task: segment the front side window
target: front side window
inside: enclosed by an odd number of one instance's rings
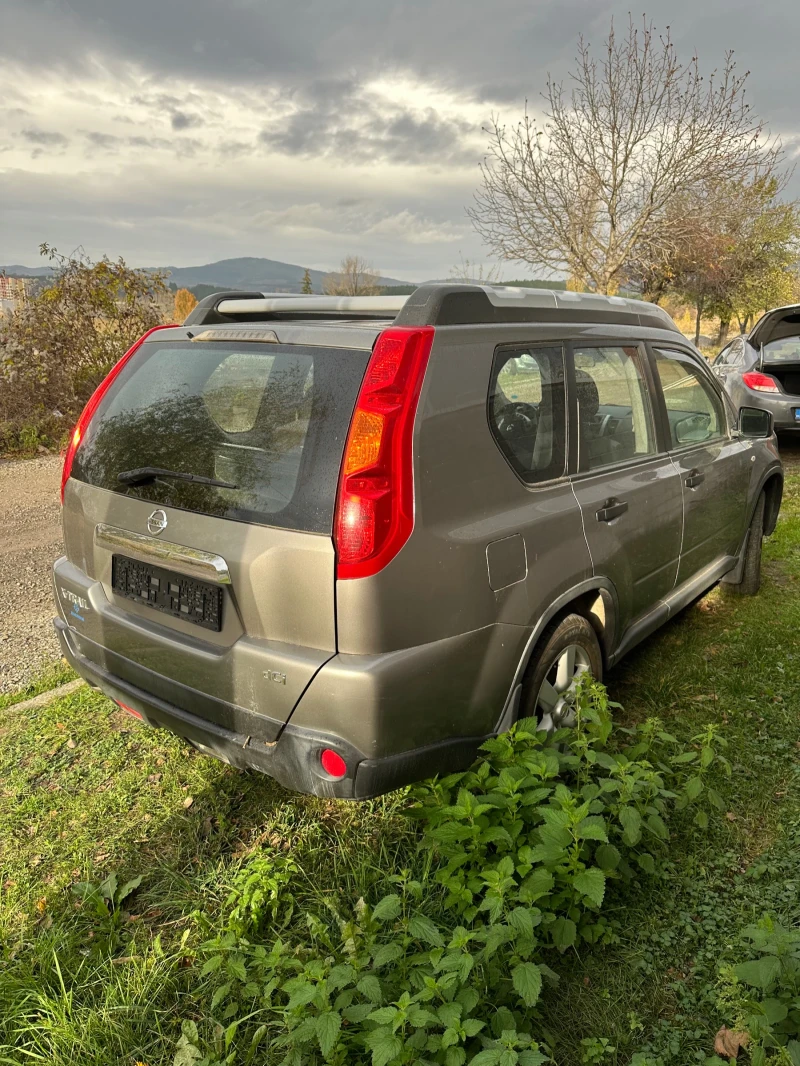
[[[566,415],[564,359],[562,346],[498,350],[495,356],[489,396],[489,419],[492,433],[506,459],[518,475],[528,484],[549,481],[564,475],[566,462]]]
[[[578,417],[579,471],[591,471],[655,453],[655,441],[650,403],[642,369],[640,349],[636,346],[577,347],[574,351],[574,361]]]
[[[721,437],[726,434],[726,421],[723,403],[710,382],[705,379],[700,369],[692,366],[688,358],[682,357],[677,353],[656,349],[655,356],[658,375],[662,388],[667,412],[672,447],[681,447]]]

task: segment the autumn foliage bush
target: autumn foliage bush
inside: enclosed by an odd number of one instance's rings
[[[0,454],[31,451],[38,442],[49,446],[58,445],[68,432],[93,390],[110,368],[141,334],[162,321],[171,301],[161,275],[128,267],[123,259],[93,262],[81,253],[68,257],[43,244],[41,250],[54,264],[54,277],[30,300],[0,322]]]

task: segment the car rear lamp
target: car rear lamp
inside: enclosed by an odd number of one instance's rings
[[[346,762],[338,753],[331,749],[324,749],[321,754],[320,761],[323,770],[332,778],[341,779],[346,775],[347,769]]]
[[[351,423],[342,466],[334,526],[338,580],[371,576],[383,569],[408,540],[414,525],[413,464],[412,446],[414,418],[434,335],[433,326],[415,328],[388,328],[378,337],[364,377]]]
[[[749,388],[756,391],[765,392],[778,393],[779,390],[775,379],[768,375],[755,371],[743,373],[742,377],[743,383]]]
[[[134,343],[113,367],[108,374],[97,387],[84,408],[72,432],[65,455],[62,473],[60,496],[63,505],[65,486],[70,476],[75,454],[81,442],[85,437],[90,422],[100,403],[113,382],[128,361],[148,338],[155,332],[163,329],[174,328],[173,324],[154,326]]]
[[[123,710],[138,719],[143,721],[143,717],[141,713],[128,706],[120,701],[116,700],[114,702]]]

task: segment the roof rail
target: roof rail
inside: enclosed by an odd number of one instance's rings
[[[184,325],[205,325],[229,322],[260,321],[278,316],[296,318],[327,317],[331,316],[385,318],[393,320],[408,297],[364,296],[320,296],[309,294],[263,293],[229,291],[214,294],[201,300],[187,318]]]
[[[278,318],[301,320],[344,318],[388,319],[397,325],[407,327],[517,323],[584,323],[630,325],[680,332],[670,316],[659,306],[639,300],[597,294],[514,287],[430,283],[420,286],[409,296],[324,296],[226,291],[213,294],[200,302],[186,319],[185,325],[192,326],[263,321]]]

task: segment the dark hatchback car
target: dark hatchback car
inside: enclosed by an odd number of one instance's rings
[[[659,307],[618,298],[493,287],[430,285],[405,298],[276,297],[255,293],[221,293],[202,301],[182,326],[158,328],[131,349],[96,392],[77,425],[65,461],[63,487],[64,556],[54,564],[57,628],[64,653],[80,674],[147,723],[172,730],[199,748],[236,765],[260,769],[293,789],[359,799],[469,764],[481,742],[523,716],[538,715],[544,729],[569,723],[575,685],[586,671],[598,678],[637,643],[721,579],[744,593],[757,590],[762,537],[774,528],[782,494],[783,473],[767,413],[733,409],[705,363]]]
[[[723,383],[734,405],[757,407],[772,414],[775,429],[780,432],[800,430],[800,304],[767,311],[747,335],[739,335],[723,349],[712,364],[713,371]]]

